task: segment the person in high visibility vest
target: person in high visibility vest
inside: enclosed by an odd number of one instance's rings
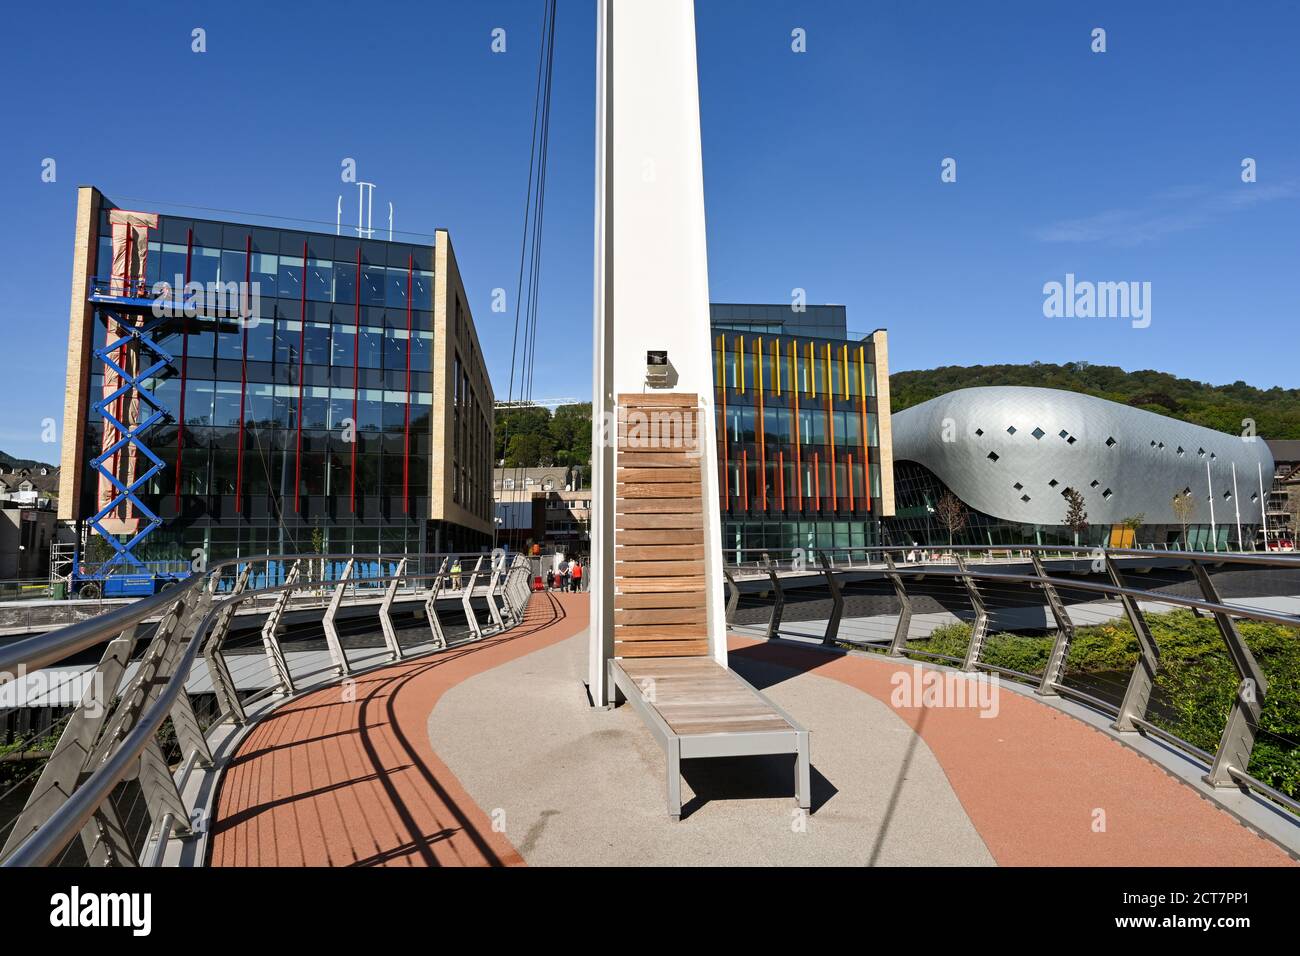
[[[462,567],[458,558],[453,563],[451,568],[452,582],[453,589],[460,589],[462,586]]]

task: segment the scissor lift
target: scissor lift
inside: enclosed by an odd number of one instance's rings
[[[143,562],[134,551],[163,521],[137,494],[166,464],[148,446],[144,438],[155,425],[171,413],[144,383],[174,364],[173,356],[161,346],[161,331],[175,323],[173,310],[157,308],[157,299],[151,297],[143,277],[120,274],[92,280],[88,301],[95,307],[95,321],[104,323],[106,343],[92,352],[104,369],[104,389],[93,406],[105,424],[100,453],[89,462],[99,477],[97,494],[99,509],[86,523],[112,547],[113,555],[98,568],[87,568],[82,560],[74,563],[73,582],[74,591],[108,596],[151,593],[186,575],[159,570],[159,562]]]

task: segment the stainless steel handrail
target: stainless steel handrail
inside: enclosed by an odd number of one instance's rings
[[[88,822],[118,784],[126,778],[179,698],[198,654],[219,615],[226,607],[262,596],[305,587],[301,581],[227,595],[211,605],[189,639],[157,698],[140,714],[131,730],[114,748],[108,759],[97,767],[49,817],[0,864],[6,867],[49,865]],[[187,582],[184,592],[174,589],[144,600],[149,608],[134,615],[122,615],[117,632],[112,631],[114,622],[100,621],[97,629],[80,628],[76,641],[56,638],[49,642],[61,648],[75,645],[78,650],[108,641],[116,633],[147,618],[151,612],[169,604],[174,605],[189,591],[202,585],[200,581]],[[263,558],[240,558],[221,562],[197,577],[212,582],[221,569],[251,563],[291,559],[332,560],[359,558],[369,561],[401,556],[359,555],[282,555]],[[437,572],[428,574],[404,574],[364,579],[371,583],[432,580],[440,576]],[[511,578],[528,569],[517,554],[508,570]],[[20,663],[49,656],[33,647]],[[161,843],[173,822],[165,819],[158,838]],[[33,638],[20,644],[39,644],[42,638]],[[98,639],[80,636],[88,632]]]

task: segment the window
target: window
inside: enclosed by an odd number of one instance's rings
[[[1105,499],[1109,499],[1113,494],[1112,490],[1110,488],[1106,488],[1102,493],[1102,497]]]
[[[1045,436],[1046,433],[1039,427],[1035,427],[1035,429],[1031,433],[1033,437],[1037,440],[1041,440],[1041,438]]]
[[[1020,501],[1027,503],[1032,499],[1026,494],[1022,495]]]
[[[987,456],[990,461],[996,462],[1000,459],[996,452],[990,451]]]
[[[1014,426],[1009,426],[1006,430],[1009,435],[1014,436],[1017,430]]]
[[[978,428],[977,428],[974,434],[978,437],[982,437],[984,433],[982,429]]]
[[[1112,447],[1118,442],[1112,437],[1108,437],[1105,443],[1107,447]]]
[[[1054,488],[1058,486],[1059,482],[1057,479],[1054,478],[1048,481],[1049,487]]]
[[[1016,490],[1022,490],[1023,486],[1021,482],[1017,482],[1012,486]]]

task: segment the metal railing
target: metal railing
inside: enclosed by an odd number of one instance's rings
[[[102,616],[0,648],[0,684],[106,644],[102,658],[0,850],[0,863],[8,867],[55,864],[78,834],[90,865],[134,865],[159,862],[171,837],[195,837],[194,814],[203,809],[185,804],[180,784],[196,766],[213,767],[208,738],[220,724],[249,725],[274,709],[265,705],[252,717],[251,705],[300,693],[282,646],[282,619],[299,593],[308,593],[307,607],[320,608],[316,592],[328,589],[330,597],[320,617],[336,678],[355,672],[333,622],[349,591],[355,604],[375,600],[388,657],[379,666],[405,658],[390,611],[399,591],[423,605],[431,635],[427,653],[448,648],[436,606],[437,596],[460,597],[472,641],[507,630],[521,622],[530,591],[531,565],[522,555],[497,552],[490,555],[281,555],[227,560],[163,593],[134,602]],[[267,603],[261,638],[274,681],[267,687],[242,697],[225,659],[224,644],[240,607]],[[125,781],[138,782],[149,821],[145,841],[133,840],[111,794]],[[201,728],[185,685],[202,654],[220,713],[205,731]],[[178,770],[164,757],[159,734],[168,719],[181,753]],[[281,578],[281,583],[253,589],[246,587],[259,565],[264,579]],[[157,621],[143,654],[133,661],[145,624]],[[471,601],[485,602],[490,623],[483,625]],[[376,573],[358,577],[357,567]],[[319,576],[304,571],[314,565]]]
[[[728,552],[743,559],[726,567],[728,623],[734,623],[744,586],[748,606],[768,606],[767,619],[750,622],[770,639],[780,637],[793,591],[814,591],[826,612],[821,644],[858,646],[896,657],[918,657],[967,671],[986,671],[1031,684],[1039,695],[1069,698],[1111,718],[1114,732],[1147,734],[1179,749],[1205,764],[1205,781],[1215,788],[1247,788],[1299,814],[1300,802],[1247,772],[1261,730],[1260,716],[1270,691],[1268,678],[1237,625],[1241,620],[1294,628],[1300,641],[1300,615],[1224,601],[1211,573],[1234,569],[1281,570],[1298,575],[1285,580],[1288,588],[1300,581],[1300,556],[1257,553],[1155,551],[1140,549],[1019,545],[1011,547],[881,548]],[[1155,722],[1152,695],[1161,669],[1160,629],[1153,628],[1151,609],[1163,605],[1213,619],[1238,682],[1216,748],[1210,752]],[[1137,658],[1123,680],[1112,680],[1117,699],[1107,700],[1065,679],[1071,645],[1085,617],[1114,622],[1122,614],[1137,642]],[[1008,607],[1041,609],[1051,635],[1050,651],[1038,673],[986,661],[993,599]],[[922,594],[953,599],[971,619],[963,651],[943,654],[926,648],[916,625],[916,601]],[[893,590],[894,608],[880,616],[896,617],[891,631],[864,638],[841,634],[846,592],[874,577],[878,590]],[[1133,586],[1130,575],[1155,569],[1186,573],[1183,590],[1194,589],[1200,596]],[[996,565],[1029,564],[1029,574],[997,569]],[[1286,747],[1300,751],[1300,740],[1278,738]],[[1068,562],[1049,574],[1045,561]]]

